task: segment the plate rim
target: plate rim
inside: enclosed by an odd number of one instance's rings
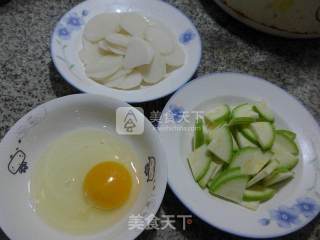
[[[160,3],[158,4],[163,4],[169,7],[178,12],[187,20],[194,31],[196,35],[199,39],[199,56],[197,60],[197,64],[195,65],[191,75],[187,78],[180,84],[173,88],[169,91],[148,98],[148,97],[143,96],[139,98],[132,100],[128,100],[124,98],[118,98],[116,93],[113,95],[101,94],[108,97],[120,99],[120,100],[125,102],[134,104],[135,103],[142,103],[152,101],[163,98],[175,92],[182,87],[188,82],[192,79],[198,68],[200,64],[202,57],[203,50],[203,46],[200,33],[199,32],[195,25],[192,21],[190,17],[185,14],[178,8],[164,1],[156,0],[151,0]],[[55,24],[51,33],[49,42],[50,46],[50,54],[54,67],[64,80],[74,88],[83,93],[94,94],[98,94],[90,90],[86,90],[84,87],[80,87],[71,80],[65,76],[64,71],[60,70],[56,62],[56,58],[54,57],[53,44],[54,39],[54,35],[58,27],[59,23],[73,10],[88,2],[95,1],[97,0],[86,0],[75,5],[64,13],[58,20]],[[120,91],[122,90],[117,90]]]
[[[174,194],[188,210],[194,214],[200,219],[210,226],[218,229],[226,233],[231,234],[235,236],[238,236],[253,239],[267,239],[286,236],[300,230],[306,226],[310,223],[316,218],[320,215],[320,210],[312,217],[303,222],[304,223],[298,226],[299,227],[291,228],[289,231],[278,234],[262,236],[251,234],[250,233],[246,234],[241,233],[234,231],[230,227],[229,229],[219,226],[215,225],[208,220],[201,216],[195,213],[198,211],[188,204],[188,200],[184,200],[179,194],[171,179],[169,172],[168,173],[168,184],[170,188]],[[234,75],[232,76],[238,75],[244,77],[254,78],[256,81],[260,81],[268,85],[276,88],[288,97],[292,99],[297,104],[301,107],[308,112],[314,122],[315,122],[319,132],[320,132],[320,127],[319,125],[313,116],[303,104],[301,101],[280,87],[260,77],[244,73],[236,72],[218,72],[206,74],[195,79],[187,83],[174,94],[172,95],[163,109],[162,114],[166,113],[166,111],[169,107],[174,101],[177,97],[178,94],[186,88],[191,86],[193,84],[197,84],[196,80],[197,81],[205,80],[211,77],[212,78],[216,76],[223,75]],[[160,136],[163,142],[161,134],[162,134],[160,129]],[[168,169],[169,167],[169,160],[168,162]],[[161,126],[161,124],[157,127]]]

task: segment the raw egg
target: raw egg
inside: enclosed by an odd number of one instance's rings
[[[143,173],[140,160],[131,144],[118,136],[110,133],[105,130],[86,128],[68,133],[54,141],[44,151],[40,158],[36,161],[30,184],[33,209],[47,224],[57,229],[73,234],[92,234],[106,229],[116,223],[121,219],[129,216],[130,212],[143,184],[140,180]]]
[[[123,165],[116,162],[103,162],[93,167],[87,175],[84,181],[84,193],[88,200],[93,203],[95,207],[108,210],[118,208],[122,206],[128,200],[131,189],[132,182],[131,177],[129,172]]]

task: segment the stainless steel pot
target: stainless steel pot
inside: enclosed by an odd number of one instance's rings
[[[215,0],[217,4],[221,6],[228,13],[239,20],[259,30],[270,33],[286,37],[299,38],[311,38],[320,37],[320,0]]]

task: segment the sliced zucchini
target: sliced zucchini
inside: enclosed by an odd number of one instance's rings
[[[205,187],[211,178],[212,172],[214,171],[215,167],[214,162],[211,161],[208,169],[204,176],[198,181],[198,185],[199,184],[201,188],[205,188]]]
[[[277,191],[269,187],[285,180],[292,178],[294,173],[289,170],[295,167],[299,160],[299,150],[295,140],[296,134],[288,130],[275,130],[274,115],[264,102],[260,102],[253,105],[248,103],[237,106],[230,113],[230,109],[228,105],[220,105],[205,114],[204,119],[198,119],[195,124],[196,129],[194,135],[193,146],[195,150],[188,158],[189,164],[194,178],[202,189],[207,187],[210,193],[214,195],[234,202],[249,209],[256,210],[261,202],[266,201],[272,198]]]
[[[218,128],[214,130],[210,144],[208,146],[208,150],[212,152],[217,158],[227,163],[231,160],[233,150],[232,137],[231,133],[228,127],[224,126],[225,127]]]
[[[210,111],[205,113],[205,116],[204,116],[206,123],[210,128],[214,128],[221,124],[223,122],[225,122],[229,120],[230,116],[230,109],[228,105],[224,104],[216,107]]]
[[[213,179],[211,178],[208,182],[206,186],[208,187],[206,188],[210,188],[210,187],[213,183]]]
[[[205,144],[207,145],[209,144],[211,140],[209,135],[210,131],[210,129],[208,129],[206,125],[203,126],[204,140]],[[193,145],[193,142],[192,143]]]
[[[229,124],[231,126],[241,124],[247,124],[253,122],[254,122],[259,118],[259,114],[253,110],[253,105],[246,103],[247,104],[243,104],[236,107],[232,110],[232,118]]]
[[[242,201],[245,190],[246,185],[248,181],[248,176],[243,175],[239,175],[224,181],[219,185],[212,189],[210,189],[210,193],[214,193],[213,194],[237,203],[241,203]]]
[[[285,135],[293,141],[296,139],[296,134],[293,132],[289,130],[284,130],[280,129],[282,130],[276,130],[276,133],[279,133]]]
[[[205,136],[205,141],[207,145],[211,142],[216,129],[221,127],[225,126],[226,122],[223,122],[215,128],[207,128],[207,132]]]
[[[205,144],[208,145],[211,141],[209,134],[207,134],[209,133],[205,134]]]
[[[262,151],[258,148],[252,147],[247,147],[242,149],[241,149],[233,156],[232,160],[229,165],[230,170],[231,169],[235,168],[239,168],[244,164],[242,163],[248,159],[254,158],[252,157],[254,156],[255,158],[255,154],[258,152],[259,153]]]
[[[198,148],[204,144],[205,142],[204,132],[203,127],[203,120],[201,118],[197,118],[195,122],[195,131],[193,141],[193,148],[194,150]]]
[[[232,201],[240,203],[242,200],[242,196],[245,189],[244,183],[247,183],[248,179],[248,176],[242,174],[240,168],[235,168],[231,169],[227,169],[220,173],[213,181],[209,188],[210,193],[223,197]]]
[[[258,201],[251,201],[249,202],[243,201],[239,204],[242,206],[250,210],[254,210],[255,211],[259,208],[260,204],[260,202]]]
[[[242,175],[239,167],[235,168],[228,168],[222,171],[213,178],[212,179],[211,183],[209,187],[211,189],[215,188],[218,185],[222,182],[230,178],[234,178],[232,177]]]
[[[277,132],[275,135],[275,139],[274,143],[272,147],[272,150],[275,151],[278,149],[282,149],[294,155],[298,155],[299,154],[299,150],[297,144],[286,135],[282,133]]]
[[[243,125],[239,127],[240,131],[247,139],[256,144],[258,143],[257,137],[256,136],[252,130],[251,131],[250,125]]]
[[[246,117],[242,117],[240,118],[232,118],[229,123],[229,126],[232,126],[245,124],[249,124],[256,121],[257,120],[252,118]]]
[[[256,121],[259,117],[259,113],[258,115],[253,109],[253,105],[251,104],[246,103],[244,104],[239,105],[232,110],[232,118],[245,117],[254,118]]]
[[[194,177],[195,181],[199,181],[206,173],[209,167],[211,160],[210,156],[207,151],[207,147],[206,145],[202,145],[202,146],[198,148],[189,155],[188,159],[189,165],[191,169],[193,177]]]
[[[242,173],[249,175],[251,175],[251,176],[256,174],[270,161],[271,157],[269,154],[257,154],[255,157],[255,158],[248,159],[247,161],[244,161],[242,167],[241,165],[241,169]]]
[[[253,107],[253,109],[257,112],[258,112],[262,119],[267,120],[265,121],[273,122],[274,120],[274,116],[273,112],[269,109],[265,102],[260,102],[256,103]]]
[[[240,167],[243,174],[250,175],[254,175],[258,173],[270,160],[272,155],[268,152],[267,153],[263,153],[259,148],[255,148],[250,147],[239,150],[237,154],[235,154],[229,166],[231,168]]]
[[[273,153],[274,153],[272,157],[273,160],[277,160],[279,163],[278,169],[279,168],[286,168],[290,170],[294,168],[298,163],[299,161],[299,157],[290,153],[285,150],[281,148],[275,148],[277,149],[272,149]]]
[[[271,175],[272,173],[279,165],[278,161],[273,160],[269,162],[267,166],[263,168],[260,172],[251,179],[250,180],[247,185],[247,187],[250,187],[264,179]]]
[[[213,174],[211,178],[208,182],[207,185],[208,189],[210,189],[216,181],[220,178],[222,174],[225,170],[223,170],[223,165],[222,165],[219,171],[214,175]]]
[[[208,169],[206,173],[198,182],[201,188],[205,188],[211,178],[213,178],[220,170],[222,166],[222,164],[218,163],[214,162],[216,161],[211,161]]]
[[[245,137],[240,131],[235,131],[235,137],[237,141],[238,145],[242,150],[242,148],[251,147],[257,147],[257,145],[252,142]]]
[[[248,189],[244,192],[243,199],[245,201],[258,201],[263,202],[261,201],[266,201],[272,198],[276,192],[274,189],[270,188],[266,188],[259,186],[255,187],[250,189]]]
[[[267,152],[263,152],[264,156],[268,158],[269,160],[268,164],[270,162],[273,156],[273,152],[271,151],[265,151]]]
[[[294,177],[294,172],[292,172],[288,170],[284,171],[280,171],[276,172],[268,177],[264,179],[263,184],[263,185],[268,187],[286,180],[291,179]]]
[[[233,136],[232,134],[233,149],[234,153],[235,152],[239,150],[239,147],[234,137]]]
[[[210,190],[210,186],[212,186],[212,185],[220,176],[223,171],[223,164],[220,165],[222,166],[218,169],[217,170],[211,177],[207,184],[207,186]]]
[[[275,136],[274,128],[271,123],[267,122],[254,122],[256,123],[251,123],[250,126],[252,130],[256,136],[257,139],[259,144],[263,150],[267,150],[271,148],[274,142]]]

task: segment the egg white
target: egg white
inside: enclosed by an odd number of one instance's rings
[[[57,229],[73,234],[87,234],[94,233],[109,227],[128,214],[129,209],[131,208],[141,188],[140,174],[142,174],[140,162],[132,146],[118,137],[101,130],[88,128],[75,131],[67,134],[53,142],[38,161],[33,172],[31,182],[31,196],[34,201],[33,205],[35,210],[44,221]],[[132,177],[132,187],[129,198],[125,205],[118,209],[108,211],[96,209],[89,204],[84,197],[83,190],[83,182],[86,175],[95,165],[104,161],[115,161],[125,165]]]

